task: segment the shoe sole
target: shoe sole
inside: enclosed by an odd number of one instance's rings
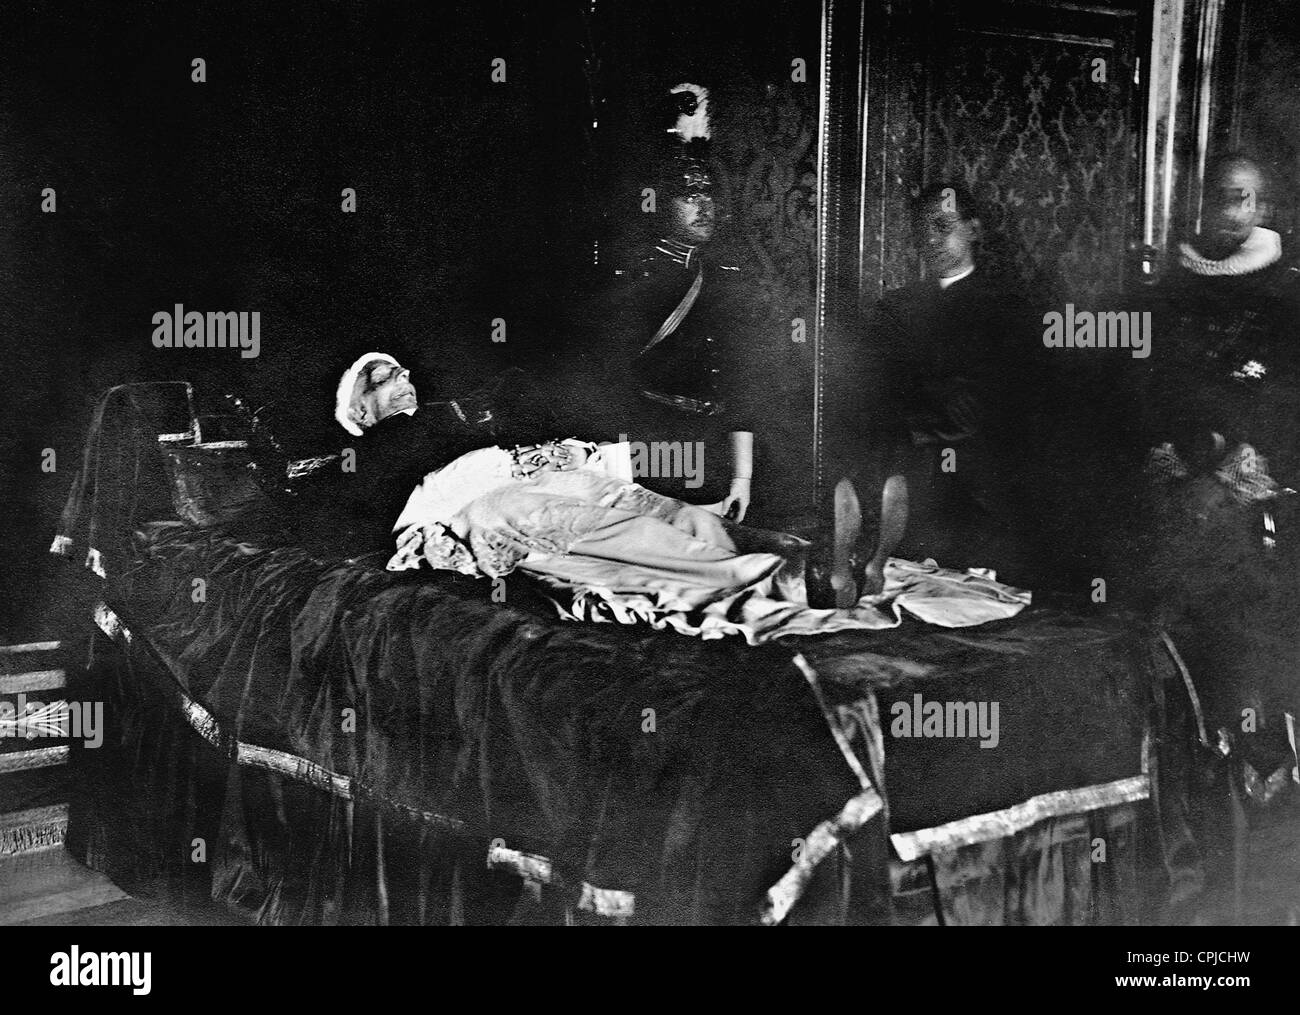
[[[849,609],[856,605],[858,598],[858,583],[852,571],[851,559],[861,535],[862,517],[859,500],[852,483],[842,479],[836,486],[834,498],[834,527],[831,584],[835,597],[835,609]]]

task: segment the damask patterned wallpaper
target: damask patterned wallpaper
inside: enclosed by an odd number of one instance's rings
[[[714,150],[720,195],[729,212],[728,232],[732,255],[746,277],[746,288],[753,294],[746,348],[761,361],[760,375],[774,409],[759,437],[760,467],[772,481],[764,485],[765,509],[780,517],[800,511],[806,504],[812,440],[812,328],[816,267],[816,153],[817,97],[815,86],[789,81],[754,85],[734,95],[730,109],[723,107]],[[795,320],[805,322],[803,341],[796,341]]]
[[[938,0],[895,0],[873,5],[869,21],[882,27],[871,40],[862,270],[864,303],[918,276],[920,268],[910,234],[908,203],[923,185],[943,178],[964,181],[985,210],[985,255],[1022,283],[1079,301],[1090,301],[1121,285],[1139,199],[1134,19],[1095,14],[1062,33],[1004,23],[981,25],[977,11]],[[967,20],[956,27],[957,11]]]
[[[1137,201],[1134,135],[1128,119],[1133,63],[1127,52],[1052,41],[972,35],[960,38],[936,78],[938,98],[928,110],[913,110],[924,119],[925,178],[961,179],[984,208],[989,251],[1006,271],[1033,285],[1050,288],[1087,304],[1121,284],[1126,244]],[[1094,80],[1104,66],[1105,82]]]
[[[761,94],[735,107],[718,139],[716,154],[725,201],[730,205],[734,239],[752,259],[747,266],[759,294],[761,317],[789,337],[791,318],[810,316],[815,276],[816,204],[815,144],[816,130],[816,102],[810,88],[768,85]]]

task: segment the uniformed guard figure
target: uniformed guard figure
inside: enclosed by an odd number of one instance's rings
[[[655,185],[661,228],[630,269],[631,280],[620,299],[626,324],[634,330],[625,355],[632,405],[626,433],[629,440],[645,444],[651,472],[671,471],[653,467],[671,457],[677,444],[703,455],[702,475],[639,475],[639,481],[653,489],[694,503],[722,503],[725,514],[741,521],[749,509],[753,469],[753,426],[746,408],[750,393],[741,390],[739,362],[746,344],[746,320],[737,265],[724,263],[714,251],[719,218],[708,161],[709,121],[707,89],[685,83],[671,90],[673,122],[667,131],[669,148],[659,157]]]

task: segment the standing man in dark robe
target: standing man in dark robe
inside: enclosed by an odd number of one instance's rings
[[[862,390],[849,397],[860,405],[871,465],[856,472],[861,494],[883,489],[876,554],[866,566],[865,592],[880,591],[885,560],[892,554],[918,560],[932,558],[947,568],[990,567],[1009,570],[1013,582],[1023,575],[1030,552],[1014,487],[1016,449],[1024,443],[1016,429],[1023,400],[1012,382],[1028,366],[1025,323],[1012,288],[976,260],[982,224],[970,195],[961,184],[944,182],[924,189],[915,204],[913,221],[925,274],[920,280],[885,294],[870,312],[864,330]]]

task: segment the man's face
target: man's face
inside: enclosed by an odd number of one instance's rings
[[[1203,206],[1202,229],[1197,247],[1202,256],[1217,258],[1228,256],[1242,245],[1262,218],[1262,177],[1257,169],[1245,162],[1235,162],[1222,167],[1207,181]]]
[[[915,221],[918,245],[929,276],[944,278],[959,274],[974,265],[974,246],[978,231],[978,219],[962,219],[958,211],[946,209],[944,200],[936,200],[923,206]]]
[[[695,244],[705,243],[712,239],[716,226],[716,212],[713,198],[706,194],[695,194],[685,197],[675,197],[672,202],[672,217],[675,236],[688,243]]]
[[[386,360],[374,360],[363,369],[358,377],[356,402],[365,412],[365,425],[371,426],[396,413],[419,408],[416,392],[409,378],[409,370]]]

